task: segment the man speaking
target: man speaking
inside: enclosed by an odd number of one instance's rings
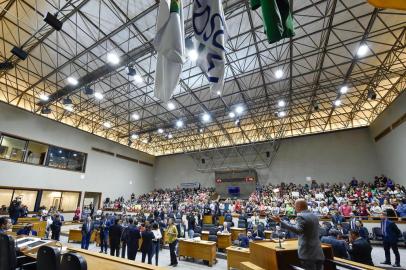
[[[319,238],[319,221],[318,217],[308,210],[307,202],[302,199],[298,199],[295,203],[295,208],[297,216],[295,225],[289,224],[291,223],[285,221],[281,221],[280,216],[273,216],[272,219],[276,222],[281,223],[281,228],[286,229],[298,235],[298,256],[301,261],[303,267],[307,270],[322,270],[324,265],[324,256],[323,252]]]

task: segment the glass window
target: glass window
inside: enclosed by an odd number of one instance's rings
[[[24,156],[25,150],[25,148],[27,141],[7,136],[3,136],[0,147],[0,158],[1,158],[18,161],[22,161]]]
[[[0,208],[9,207],[10,204],[12,199],[13,190],[11,189],[0,189]]]
[[[73,151],[69,151],[69,156],[67,166],[68,169],[76,171],[84,171],[84,164],[86,159],[86,155],[83,153]]]
[[[61,205],[60,207],[61,211],[75,211],[78,205],[80,194],[81,193],[75,192],[63,192],[62,195]]]
[[[62,193],[57,191],[43,191],[40,205],[41,207],[44,206],[48,209],[49,209],[52,207],[53,207],[58,210],[60,205]]]
[[[46,165],[57,168],[66,169],[69,155],[68,151],[62,148],[54,146],[50,146],[49,148],[47,160]]]
[[[38,191],[24,190],[15,190],[14,193],[13,199],[20,197],[21,199],[21,204],[27,206],[29,211],[34,211],[35,204],[37,196]]]
[[[48,150],[48,146],[47,145],[31,141],[29,141],[27,151],[25,162],[32,164],[41,165],[43,165]]]

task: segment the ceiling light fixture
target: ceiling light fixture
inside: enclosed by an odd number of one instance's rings
[[[239,105],[235,108],[235,112],[239,115],[243,113],[244,109],[242,105]]]
[[[142,83],[143,81],[143,79],[141,75],[137,74],[136,73],[133,77],[134,82],[137,84]]]
[[[49,100],[49,96],[45,94],[40,94],[39,99],[42,101],[48,101]]]
[[[286,116],[286,112],[285,111],[282,111],[278,112],[278,117],[282,117],[281,118]]]
[[[157,132],[160,134],[161,134],[165,131],[161,128],[158,128]]]
[[[103,125],[105,128],[111,128],[112,124],[111,126],[111,123],[107,122],[104,122]]]
[[[131,135],[131,139],[134,140],[138,139],[139,137],[139,135],[135,133]]]
[[[348,87],[346,86],[342,86],[340,89],[340,93],[342,94],[346,94],[348,91]]]
[[[172,102],[168,102],[167,107],[169,110],[174,110],[176,107],[174,103]]]
[[[284,100],[279,100],[278,103],[279,108],[280,107],[284,107],[286,104]]]
[[[364,44],[360,46],[357,51],[357,56],[361,57],[366,55],[368,53],[369,47],[366,45]]]
[[[277,69],[279,70],[276,70],[274,74],[275,76],[275,78],[279,79],[283,77],[284,73],[282,69]]]
[[[68,77],[67,80],[68,83],[74,86],[78,84],[78,80],[76,78],[72,77]]]
[[[334,101],[334,106],[338,107],[339,106],[342,104],[341,100],[338,99]]]
[[[167,135],[168,139],[172,139],[173,137],[174,136],[170,133]]]
[[[99,92],[95,92],[94,95],[95,99],[100,100],[101,100],[105,97],[104,96],[103,94]]]
[[[221,91],[217,91],[216,94],[219,96],[221,96]]]
[[[230,118],[234,118],[235,117],[235,113],[233,112],[229,112],[229,116]]]
[[[113,53],[108,53],[107,56],[107,61],[112,64],[115,65],[119,64],[120,60],[120,59],[117,54]]]
[[[207,122],[206,123],[210,121],[211,119],[211,117],[209,113],[204,113],[202,117],[203,122]]]
[[[198,59],[199,55],[197,51],[198,50],[193,49],[192,50],[188,50],[188,56],[190,60],[194,62],[195,61]]]
[[[73,104],[66,104],[65,106],[64,104],[64,109],[69,112],[73,112],[74,110]]]
[[[139,120],[140,118],[139,114],[135,113],[133,113],[131,117],[135,120]]]
[[[182,120],[179,119],[178,121],[177,119],[176,126],[179,128],[183,127],[184,124]]]

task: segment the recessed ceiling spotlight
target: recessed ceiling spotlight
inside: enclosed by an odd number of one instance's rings
[[[68,77],[67,80],[68,83],[74,86],[78,84],[78,80],[76,78],[72,77]]]
[[[369,47],[366,45],[364,44],[360,46],[357,51],[357,56],[361,57],[367,54],[369,50]]]
[[[173,136],[170,132],[167,137],[169,138],[167,139],[172,139],[173,137]]]
[[[338,107],[339,106],[342,104],[342,101],[338,99],[334,101],[334,106]]]
[[[203,122],[209,122],[211,119],[211,117],[209,113],[204,113],[202,117]]]
[[[131,119],[138,120],[140,119],[140,115],[136,113],[133,113],[131,117],[133,118]]]
[[[139,135],[135,133],[131,135],[131,139],[134,140],[138,139],[139,137]]]
[[[133,76],[134,82],[138,84],[143,82],[143,79],[141,75],[137,74]]]
[[[74,107],[73,104],[66,104],[65,106],[64,104],[64,109],[69,112],[73,112],[74,111]]]
[[[184,124],[182,120],[179,119],[178,121],[177,119],[176,126],[179,128],[183,127]]]
[[[201,127],[199,130],[200,133],[203,133],[204,131],[203,127],[202,129]]]
[[[167,107],[169,110],[174,110],[176,107],[174,103],[172,102],[168,102]]]
[[[161,134],[165,131],[161,128],[158,128],[157,132]]]
[[[230,118],[234,118],[235,117],[235,113],[233,112],[229,112],[229,116]]]
[[[217,91],[216,94],[219,96],[221,96],[221,91]]]
[[[94,95],[95,99],[100,100],[101,100],[105,97],[104,96],[103,94],[99,92],[95,92]]]
[[[240,119],[236,119],[235,121],[235,125],[239,127],[240,127]]]
[[[348,87],[346,86],[342,86],[340,89],[340,93],[342,94],[346,94],[348,91]]]
[[[244,109],[242,105],[239,105],[235,108],[235,112],[239,115],[243,113]]]
[[[283,77],[284,73],[282,69],[277,69],[279,70],[276,70],[274,74],[275,76],[275,78],[279,79]]]
[[[40,94],[39,99],[42,101],[48,101],[49,100],[49,96],[45,94]]]
[[[115,65],[119,64],[120,60],[120,59],[117,54],[113,53],[108,53],[107,56],[107,61],[112,64]]]
[[[108,122],[104,122],[103,125],[105,128],[111,128],[111,123]]]
[[[279,108],[280,107],[284,107],[286,104],[284,100],[279,100],[278,103]]]

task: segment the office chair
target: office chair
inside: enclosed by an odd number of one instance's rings
[[[14,239],[10,236],[4,234],[0,234],[0,270],[5,270],[26,269],[30,269],[35,266],[35,262],[28,263],[22,264],[22,260],[27,257],[21,256],[17,257],[16,254],[16,245]]]
[[[37,257],[37,270],[60,270],[60,262],[61,260],[60,249],[56,247],[45,246],[41,246],[38,250]]]
[[[87,270],[87,263],[85,259],[81,255],[74,253],[67,253],[62,256],[62,258],[60,270]]]

